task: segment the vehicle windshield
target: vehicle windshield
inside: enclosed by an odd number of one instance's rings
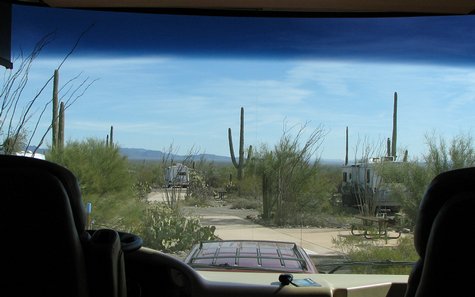
[[[475,165],[475,144],[473,138],[475,103],[475,16],[322,18],[199,16],[58,9],[13,5],[12,38],[12,69],[4,69],[0,97],[0,153],[42,158],[68,167],[78,178],[88,215],[88,229],[115,228],[140,235],[147,247],[165,252],[184,261],[196,245],[206,241],[261,240],[293,243],[304,251],[303,259],[314,264],[319,273],[352,273],[409,274],[417,257],[412,236],[419,203],[430,180],[443,171]],[[229,273],[238,254],[224,265],[206,265]],[[248,261],[256,264],[251,269],[261,269],[260,261]]]

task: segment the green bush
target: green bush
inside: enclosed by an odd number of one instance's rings
[[[130,160],[128,164],[130,172],[135,176],[136,182],[141,184],[146,185],[151,188],[163,187],[164,182],[164,170],[165,172],[164,166],[162,163],[155,161],[144,161],[146,160],[138,161],[134,161]]]
[[[146,208],[146,204],[136,199],[132,191],[124,191],[100,195],[97,194],[83,195],[83,200],[85,203],[92,202],[92,212],[91,216],[92,220],[92,229],[109,228],[125,231],[130,231],[141,222],[143,210]]]
[[[107,146],[103,141],[94,139],[88,139],[81,142],[78,141],[70,142],[61,150],[49,150],[46,156],[47,160],[55,162],[64,166],[73,172],[78,179],[82,194],[84,203],[91,202],[93,207],[92,218],[94,222],[93,229],[106,227],[126,230],[138,222],[141,213],[144,206],[137,198],[133,185],[133,180],[129,172],[127,159],[120,155],[118,148]]]
[[[103,141],[90,138],[81,142],[78,141],[68,142],[64,149],[60,150],[49,150],[46,157],[47,159],[60,164],[70,169],[77,177],[80,183],[82,192],[86,195],[93,194],[97,194],[101,195],[107,193],[124,191],[132,187],[132,182],[128,170],[128,166],[127,159],[120,155],[118,147],[108,147]]]

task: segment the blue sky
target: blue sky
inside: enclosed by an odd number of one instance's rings
[[[114,137],[119,146],[163,150],[172,145],[180,153],[186,153],[192,148],[201,152],[229,156],[227,129],[233,129],[235,149],[238,142],[240,106],[245,108],[245,145],[258,146],[263,143],[272,146],[278,142],[284,128],[307,123],[307,133],[320,126],[327,132],[320,151],[322,159],[343,159],[345,150],[345,126],[350,129],[350,158],[354,157],[354,148],[365,139],[376,145],[391,136],[394,91],[398,93],[398,147],[407,149],[413,158],[424,152],[424,135],[434,130],[446,138],[462,133],[471,133],[474,127],[475,100],[475,21],[473,17],[466,19],[442,18],[430,27],[424,19],[362,20],[263,20],[219,18],[215,19],[162,16],[157,28],[155,17],[143,15],[137,17],[147,25],[133,20],[122,21],[121,34],[109,33],[102,21],[110,17],[99,18],[60,71],[62,83],[81,73],[81,78],[97,79],[82,97],[66,111],[66,140],[79,140],[89,137],[105,138],[110,126],[114,125]],[[34,64],[25,101],[50,76],[79,33],[91,23],[91,19],[69,11],[68,16],[55,19],[47,15],[35,15],[36,25],[29,25],[27,19],[32,18],[32,11],[17,12],[14,30],[14,55],[21,46],[25,51],[43,34],[56,30],[56,38]],[[66,28],[60,24],[61,19],[68,19],[75,28]],[[50,87],[41,100],[48,101],[51,95]],[[119,49],[119,43],[128,45]],[[41,125],[48,126],[46,118]]]

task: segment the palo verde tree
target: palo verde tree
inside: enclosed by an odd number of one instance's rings
[[[444,138],[433,133],[425,135],[425,140],[427,148],[421,159],[415,158],[406,162],[399,162],[391,166],[383,166],[379,168],[379,173],[383,178],[391,187],[391,195],[401,203],[401,210],[407,217],[409,228],[414,225],[420,202],[423,197],[429,183],[434,177],[443,172],[456,169],[475,166],[475,148],[471,134],[461,134],[457,135],[448,141]]]
[[[305,124],[294,134],[291,128],[284,128],[283,134],[278,142],[271,151],[263,147],[256,158],[260,163],[259,170],[263,177],[263,218],[269,218],[273,214],[274,223],[281,225],[285,224],[289,217],[294,216],[296,212],[302,211],[317,199],[312,195],[311,187],[314,183],[318,170],[319,159],[317,155],[319,149],[323,141],[325,133],[323,127],[318,127],[309,133],[306,140],[304,139],[305,131],[307,124]]]
[[[469,134],[460,134],[455,136],[448,142],[441,136],[437,137],[433,131],[432,134],[426,134],[425,138],[428,152],[424,156],[424,160],[432,177],[449,170],[475,166],[475,151],[473,137]]]
[[[133,220],[138,219],[138,214],[141,210],[141,206],[138,199],[134,199],[134,194],[133,179],[129,170],[127,158],[121,155],[118,147],[109,147],[101,140],[93,138],[89,138],[83,141],[69,141],[62,150],[49,150],[46,155],[47,159],[64,166],[70,170],[75,174],[79,181],[84,202],[91,202],[93,206],[93,215],[96,226],[114,228],[123,227],[127,226],[125,220]]]
[[[249,146],[248,151],[247,159],[244,161],[244,109],[245,108],[241,107],[240,120],[240,130],[239,153],[239,160],[236,159],[233,146],[231,128],[228,128],[228,136],[230,152],[231,157],[233,165],[237,170],[237,176],[238,180],[242,180],[244,167],[248,164],[252,154],[252,145]]]

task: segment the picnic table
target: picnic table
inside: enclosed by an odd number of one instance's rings
[[[223,200],[226,193],[226,191],[219,191],[218,194],[218,198],[221,200]]]
[[[218,190],[218,192],[214,194],[215,200],[219,201],[223,201],[224,198],[226,193],[227,193],[226,191],[222,190]]]
[[[389,239],[398,239],[401,235],[401,231],[396,231],[396,235],[392,236],[388,235],[388,225],[393,220],[385,216],[366,216],[356,215],[355,218],[362,220],[362,224],[358,226],[353,224],[351,228],[351,234],[355,236],[363,236],[367,239],[383,238],[387,241]],[[372,228],[376,222],[377,226],[377,229]]]

